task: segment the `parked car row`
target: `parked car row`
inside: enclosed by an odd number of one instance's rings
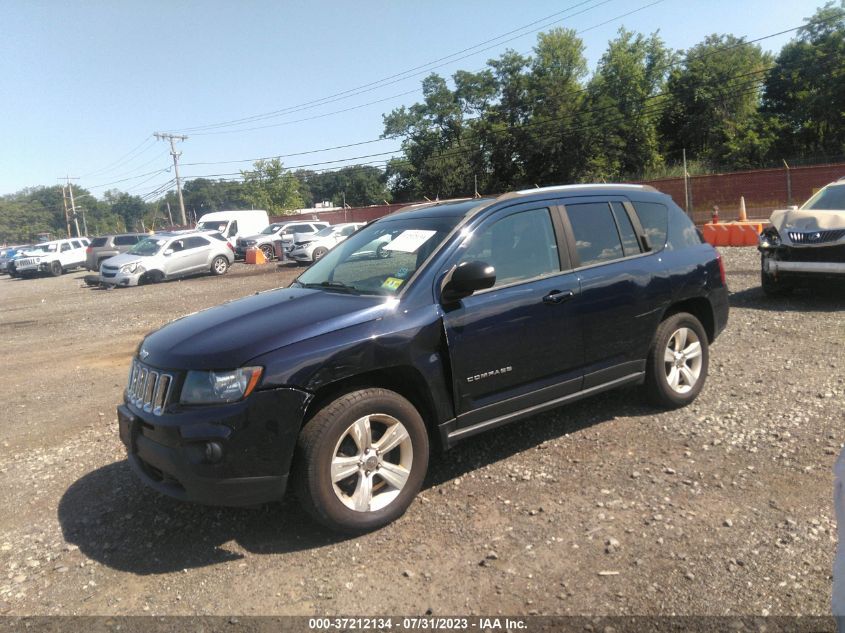
[[[66,271],[86,266],[86,250],[90,243],[89,238],[85,237],[55,240],[17,249],[14,255],[6,261],[5,269],[11,277],[33,276],[40,273],[44,273],[54,276],[60,276]]]

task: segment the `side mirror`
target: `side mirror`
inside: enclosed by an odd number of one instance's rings
[[[441,301],[445,304],[451,304],[455,303],[479,290],[490,288],[495,284],[496,276],[494,267],[484,262],[479,261],[463,262],[451,270],[444,279],[441,294]]]
[[[173,252],[174,252],[172,248],[169,248],[165,250],[163,254],[165,256],[169,256],[173,254]]]

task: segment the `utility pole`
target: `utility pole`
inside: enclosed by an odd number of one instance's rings
[[[62,185],[63,202],[65,218],[66,222],[66,229],[67,237],[70,238],[71,236],[70,223],[65,185]]]
[[[69,181],[70,180],[68,177],[68,187],[70,196],[71,206],[77,237],[81,236],[75,205],[74,200],[72,186]]]
[[[174,140],[186,141],[188,137],[184,135],[177,135],[155,132],[154,136],[160,140],[169,140],[174,164],[174,169],[181,214],[181,222],[184,227],[188,224],[186,216],[184,202],[182,193],[181,182],[178,169],[178,158],[182,153],[175,150]]]
[[[65,179],[66,185],[69,191],[69,195],[71,203],[71,210],[77,237],[81,236],[74,200],[72,186],[70,182],[72,180],[79,179],[66,176],[63,178],[59,178],[59,180]],[[67,205],[67,200],[65,196],[65,185],[63,185],[63,194],[66,216],[68,212]],[[71,237],[69,221],[67,223],[68,237]]]

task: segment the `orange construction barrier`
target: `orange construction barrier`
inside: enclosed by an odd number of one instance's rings
[[[250,264],[265,264],[267,261],[262,250],[252,247],[247,250],[245,256],[245,263]]]
[[[717,246],[756,246],[758,243],[758,236],[762,231],[765,223],[754,221],[738,221],[740,222],[720,223],[708,223],[702,226],[702,230],[705,240],[712,245]]]

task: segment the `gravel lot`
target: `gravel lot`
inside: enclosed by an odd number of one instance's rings
[[[0,445],[0,613],[15,614],[505,614],[727,614],[784,615],[828,613],[835,528],[832,504],[832,465],[842,445],[845,350],[844,292],[798,293],[787,299],[767,300],[759,288],[758,261],[755,249],[724,249],[733,304],[729,327],[712,348],[710,377],[702,395],[690,408],[666,413],[646,406],[636,389],[609,393],[469,440],[449,453],[434,456],[424,491],[402,520],[376,533],[343,539],[315,527],[292,499],[252,511],[183,505],[142,488],[132,477],[116,430],[115,405],[120,401],[130,357],[143,335],[175,318],[221,302],[289,283],[296,269],[237,265],[223,278],[204,277],[132,289],[96,290],[82,287],[82,273],[31,280],[0,279],[0,401],[3,407]]]

